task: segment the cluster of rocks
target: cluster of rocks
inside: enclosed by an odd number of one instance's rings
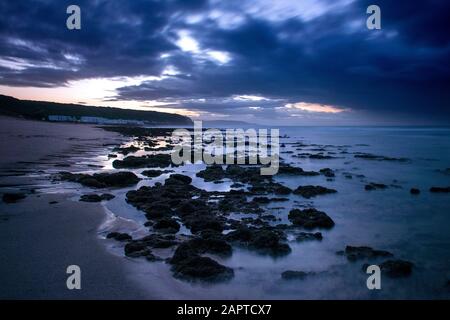
[[[92,175],[88,174],[82,174],[80,173],[76,174],[68,172],[59,172],[59,178],[64,181],[74,182],[79,183],[85,186],[93,188],[125,187],[131,186],[136,184],[141,180],[133,172],[121,171],[122,172],[106,173],[97,173]]]
[[[320,232],[311,233],[307,232],[300,232],[296,237],[296,241],[300,242],[307,241],[316,240],[321,241],[323,238],[322,233]]]
[[[343,251],[338,252],[338,254],[341,254],[346,256],[349,261],[355,261],[363,259],[369,259],[381,257],[391,257],[394,255],[393,254],[387,251],[381,250],[376,250],[370,247],[364,246],[346,246],[345,250]]]
[[[385,261],[379,265],[381,272],[387,276],[391,278],[396,278],[407,277],[411,275],[413,270],[414,264],[408,261],[402,260],[396,259],[398,260],[389,260]],[[364,264],[362,268],[362,269],[365,273],[369,264]]]
[[[194,187],[190,177],[179,174],[172,174],[163,184],[157,183],[151,187],[145,186],[127,193],[127,202],[143,211],[148,221],[145,223],[151,234],[140,239],[133,239],[127,234],[116,232],[109,233],[107,238],[125,243],[124,250],[127,257],[143,257],[149,261],[163,261],[155,253],[155,249],[172,248],[173,256],[164,261],[170,264],[174,277],[190,280],[221,281],[232,279],[234,273],[233,269],[223,265],[209,256],[228,257],[233,253],[233,247],[237,246],[263,254],[278,256],[289,254],[292,250],[287,242],[286,230],[294,230],[296,242],[323,240],[322,232],[298,232],[297,229],[331,229],[335,223],[326,213],[313,208],[290,210],[288,217],[291,225],[272,225],[268,222],[280,220],[274,215],[266,213],[266,209],[262,206],[275,202],[287,201],[289,199],[280,196],[294,194],[308,199],[316,196],[336,193],[336,190],[320,186],[304,185],[293,190],[279,183],[271,176],[262,176],[258,165],[241,166],[237,165],[210,165],[195,175],[209,182],[217,183],[229,178],[233,183],[231,192],[210,192]],[[153,178],[173,171],[171,170],[158,170],[172,166],[170,154],[159,153],[140,157],[129,156],[113,162],[113,168],[153,168],[142,171],[142,175]],[[366,247],[347,246],[340,254],[345,255],[349,261],[389,258],[394,257],[390,252]],[[326,176],[329,180],[335,177],[334,171],[328,167],[317,171],[308,171],[281,162],[277,176]],[[389,276],[396,277],[409,275],[412,271],[413,264],[407,261],[391,259],[380,264],[381,270]],[[146,151],[167,151],[173,146],[167,143],[165,147],[156,147],[156,141],[147,137],[150,133],[147,128],[125,128],[121,133],[135,137],[137,141],[147,143]],[[65,175],[66,180],[78,182],[88,186],[103,185],[107,184],[102,177],[86,175]],[[312,159],[335,159],[334,152],[324,153],[326,146],[318,146],[311,150],[319,153],[298,154],[292,157],[306,157]],[[312,274],[304,271],[287,270],[280,275],[284,280],[303,279]],[[394,158],[361,153],[353,155],[355,158],[403,162],[409,160],[404,158]],[[138,151],[137,147],[133,146],[114,150],[125,155]],[[389,186],[377,183],[370,183],[365,186],[366,190],[384,189]],[[232,213],[253,214],[258,217],[249,217],[236,220],[230,217]],[[150,132],[153,137],[157,134],[164,137],[172,132],[162,129],[161,132]],[[179,235],[182,225],[191,231],[192,235]],[[450,188],[434,188],[430,192],[450,192]],[[85,195],[86,199],[101,199],[103,195]],[[343,153],[348,153],[343,146],[337,149]],[[299,143],[295,147],[302,148],[307,145]],[[417,193],[415,188],[411,193]]]
[[[214,281],[228,279],[233,276],[233,270],[208,257],[201,256],[205,253],[226,256],[232,254],[232,246],[238,246],[264,254],[275,256],[287,255],[291,252],[283,226],[271,226],[268,221],[277,220],[274,215],[266,214],[261,205],[276,201],[286,201],[286,198],[257,196],[262,193],[285,194],[291,193],[290,189],[272,181],[272,177],[260,176],[258,168],[251,167],[229,166],[225,169],[221,166],[211,166],[196,174],[209,182],[218,179],[229,178],[236,182],[250,184],[249,191],[239,190],[232,190],[228,192],[210,192],[194,187],[190,177],[179,174],[173,174],[162,184],[157,182],[153,187],[145,186],[127,193],[127,202],[144,212],[148,220],[146,224],[154,236],[174,236],[173,241],[166,245],[178,246],[172,258],[168,261],[172,266],[174,276],[186,279],[198,279]],[[324,213],[311,208],[299,212],[292,210],[290,217],[293,228],[331,228],[335,223]],[[149,243],[148,238],[130,241],[125,247],[126,256],[143,256],[154,262],[156,260],[151,250],[154,245],[154,239]],[[180,229],[180,223],[191,231],[192,235],[188,240],[180,241],[177,234]],[[260,218],[244,218],[238,221],[229,217],[230,213],[255,214]],[[299,237],[321,240],[322,236],[319,232],[309,236],[305,233]],[[223,230],[231,230],[224,235]]]
[[[112,150],[114,151],[124,155],[128,155],[130,153],[134,153],[140,150],[140,148],[133,145],[132,145],[128,147],[117,147]]]
[[[321,195],[336,193],[337,191],[335,190],[320,186],[315,186],[310,185],[306,186],[300,186],[292,192],[295,193],[293,194],[300,195],[305,198],[309,198]]]
[[[172,170],[164,170],[148,169],[150,170],[145,170],[141,172],[141,174],[147,177],[154,178],[159,176],[163,174],[171,173],[174,171]]]
[[[327,214],[314,208],[308,208],[303,210],[299,209],[294,209],[289,212],[288,219],[296,226],[300,226],[306,229],[311,229],[318,228],[329,229],[333,227],[335,223]]]
[[[98,195],[96,194],[90,194],[82,195],[79,200],[79,201],[86,202],[95,202],[108,201],[114,198],[116,196],[109,194],[105,193],[105,194]]]
[[[233,269],[223,265],[206,254],[221,257],[229,257],[233,251],[233,245],[273,256],[282,256],[290,253],[291,249],[287,242],[285,230],[306,229],[331,229],[335,223],[326,213],[313,208],[290,210],[288,217],[290,225],[271,225],[268,221],[278,221],[274,214],[267,214],[263,206],[272,202],[287,201],[287,198],[270,196],[295,194],[308,199],[320,195],[337,193],[336,190],[320,186],[304,185],[293,190],[275,181],[273,176],[262,176],[258,165],[241,166],[237,165],[210,165],[195,175],[209,182],[220,182],[226,179],[233,181],[232,188],[241,188],[248,186],[247,190],[241,189],[228,192],[209,192],[192,186],[190,177],[179,174],[172,174],[163,184],[157,183],[151,187],[145,186],[127,193],[127,202],[143,211],[148,221],[144,224],[149,228],[151,234],[140,239],[133,239],[127,234],[115,232],[108,234],[107,238],[125,242],[124,252],[129,257],[143,257],[150,261],[159,261],[164,260],[154,254],[155,249],[173,248],[173,257],[166,259],[175,277],[191,280],[221,281],[231,279],[234,274]],[[170,154],[157,153],[140,157],[130,156],[113,162],[113,168],[167,168],[173,165]],[[163,136],[170,135],[170,131],[155,132],[151,129],[141,128],[125,128],[120,130],[122,134],[136,137],[136,141],[147,143],[146,151],[167,151],[173,146],[168,144],[164,147],[156,147],[156,141],[146,136],[156,134]],[[349,261],[393,257],[390,252],[364,247],[347,246],[340,254],[345,255]],[[305,170],[281,162],[277,175],[306,176],[317,176],[322,175],[330,179],[335,177],[334,171],[327,167],[318,172]],[[399,260],[387,260],[379,266],[389,276],[397,277],[410,274],[413,266],[410,262]],[[78,182],[84,185],[97,187],[110,186],[103,177],[65,174],[65,180]],[[335,159],[334,152],[324,153],[326,146],[318,146],[312,150],[319,153],[305,153],[292,156],[314,159]],[[296,241],[320,241],[323,237],[321,232],[296,232]],[[393,158],[368,154],[358,153],[354,157],[368,160],[409,161],[404,158]],[[301,271],[287,270],[281,274],[283,279],[303,279],[311,273]],[[145,176],[153,178],[173,171],[169,170],[146,169],[141,173]],[[231,213],[255,214],[258,218],[250,217],[237,220],[230,218]],[[114,150],[125,155],[138,151],[137,147],[133,146]],[[386,189],[387,185],[375,183],[365,185],[365,190]],[[192,235],[178,235],[182,225],[190,230]],[[450,188],[434,188],[430,192],[450,192]],[[345,146],[341,146],[337,150],[346,153]],[[86,199],[98,199],[93,195],[86,195]],[[304,148],[305,144],[299,143],[293,147]],[[129,185],[138,178],[129,177]],[[415,190],[410,192],[416,194]]]
[[[349,261],[368,260],[372,259],[391,258],[394,256],[391,252],[383,250],[377,250],[370,247],[364,246],[347,246],[344,251],[338,251],[337,253],[345,256]],[[380,269],[382,273],[392,278],[405,277],[409,276],[412,272],[414,264],[408,261],[396,259],[389,259],[379,264]],[[366,263],[362,267],[362,269],[365,273],[369,264]]]
[[[128,156],[121,160],[114,160],[112,164],[114,168],[118,169],[129,168],[156,168],[154,167],[165,168],[171,166],[175,166],[172,162],[170,154],[156,154],[152,155],[147,155],[138,157],[134,156]]]

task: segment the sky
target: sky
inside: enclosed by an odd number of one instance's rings
[[[11,95],[18,98],[159,111],[184,114],[195,120],[236,120],[259,124],[296,125],[434,125],[450,124],[450,0],[415,1],[409,0],[195,0],[128,1],[112,0],[16,0],[0,2],[0,94]],[[81,30],[70,30],[66,28],[67,7],[73,3],[81,7]],[[366,26],[367,6],[377,4],[381,10],[381,30],[369,30]]]

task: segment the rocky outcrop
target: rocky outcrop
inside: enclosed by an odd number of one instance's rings
[[[312,208],[302,210],[298,209],[294,209],[290,211],[288,216],[289,220],[293,223],[293,225],[302,227],[307,229],[320,228],[329,229],[334,226],[334,221],[325,213],[316,209]]]

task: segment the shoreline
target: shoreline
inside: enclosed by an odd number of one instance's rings
[[[28,196],[19,202],[11,204],[0,202],[0,240],[2,244],[0,251],[1,262],[0,267],[1,299],[147,299],[151,297],[147,291],[142,289],[138,283],[131,281],[127,266],[133,263],[109,252],[106,245],[99,236],[99,229],[107,217],[106,210],[102,205],[70,200],[71,193],[54,194],[34,191],[42,186],[42,178],[27,176],[38,170],[36,166],[53,168],[59,165],[67,165],[71,157],[95,154],[96,150],[114,142],[119,143],[120,135],[106,131],[91,125],[79,124],[57,124],[11,118],[1,116],[0,121],[0,145],[5,152],[0,163],[0,193],[9,192],[25,192]],[[68,290],[66,286],[66,267],[73,264],[81,266],[81,290]],[[70,166],[80,165],[76,160]]]
[[[87,138],[87,142],[94,140],[73,164],[74,151],[58,159],[70,166],[62,170],[54,160],[40,164],[51,167],[39,173],[39,165],[31,164],[26,179],[31,179],[28,198],[11,205],[0,204],[0,240],[7,244],[0,250],[0,257],[11,263],[4,265],[5,291],[12,296],[5,298],[110,299],[226,299],[372,299],[366,288],[366,279],[361,265],[367,257],[355,264],[347,255],[347,247],[359,249],[368,246],[413,263],[413,271],[404,279],[384,279],[379,298],[411,299],[448,296],[443,290],[446,274],[445,263],[447,235],[439,226],[445,226],[445,202],[438,202],[445,196],[423,192],[419,197],[410,194],[409,187],[417,186],[424,190],[432,185],[445,185],[446,171],[441,171],[446,163],[427,160],[430,152],[402,149],[392,155],[393,146],[378,145],[377,140],[361,136],[355,140],[344,135],[331,140],[328,130],[320,136],[303,136],[304,132],[291,131],[284,147],[288,158],[309,172],[315,172],[332,163],[331,178],[321,174],[310,176],[286,174],[271,183],[260,185],[265,188],[279,183],[291,191],[303,184],[319,184],[339,191],[331,195],[310,199],[299,194],[289,195],[281,206],[258,204],[264,213],[247,216],[228,215],[222,226],[225,231],[258,222],[262,227],[253,230],[279,230],[279,244],[274,250],[290,248],[282,257],[271,255],[269,251],[232,242],[232,255],[221,255],[216,252],[206,252],[204,256],[234,271],[234,277],[222,282],[189,281],[174,274],[169,258],[175,256],[176,249],[195,238],[210,241],[192,229],[199,225],[196,209],[190,210],[192,221],[184,220],[186,216],[172,217],[180,228],[173,236],[157,230],[138,206],[141,197],[144,203],[171,201],[165,194],[174,194],[189,201],[198,194],[195,204],[201,208],[201,202],[215,212],[214,202],[209,202],[207,197],[227,194],[232,184],[245,179],[250,172],[224,180],[202,164],[181,166],[168,171],[148,170],[150,174],[161,173],[156,178],[142,173],[149,168],[163,168],[168,164],[159,162],[127,167],[117,166],[129,155],[148,161],[156,159],[145,155],[167,151],[166,131],[159,134],[124,132],[120,148],[114,148],[119,142],[104,145],[106,140]],[[330,214],[336,224],[321,232],[320,241],[307,241],[299,237],[301,228],[292,226],[288,230],[282,226],[290,223],[290,209],[312,207]],[[91,189],[92,183],[83,183],[81,178],[92,178],[97,173],[113,174],[123,170],[135,175],[130,184],[113,182],[109,185],[96,178],[94,182],[104,187]],[[72,260],[78,261],[82,271],[82,290],[70,292],[65,286],[67,265],[78,264]],[[413,233],[402,221],[406,215],[414,222],[410,226],[418,226],[426,218],[422,215],[432,205],[434,217],[442,220],[422,230],[426,237]],[[80,195],[110,192],[114,198],[98,203],[78,202]],[[437,241],[435,247],[443,253],[437,257],[419,251],[433,236]],[[309,160],[304,152],[314,150],[343,156]],[[142,251],[143,255],[129,255],[125,247],[130,243],[141,244],[150,249]],[[48,178],[62,171],[68,173],[67,180],[50,182]],[[370,191],[365,187],[373,181],[382,183],[386,190]],[[360,157],[374,153],[390,156],[377,161]],[[271,212],[276,221],[266,222],[253,219]],[[228,201],[245,205],[250,203],[247,198],[241,203],[236,191]],[[302,275],[302,279],[285,279],[284,273]],[[218,234],[220,241],[231,241],[226,232]],[[168,239],[169,248],[160,247],[157,242]],[[129,238],[122,241],[109,233],[118,233]],[[70,172],[81,172],[80,178],[70,177]],[[401,175],[411,180],[396,180]],[[412,160],[398,161],[404,157]],[[434,267],[424,267],[424,262]],[[8,178],[19,180],[21,176]],[[5,214],[4,208],[11,209]]]

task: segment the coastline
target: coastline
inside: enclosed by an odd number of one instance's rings
[[[291,248],[285,256],[275,256],[238,243],[233,243],[231,255],[219,255],[213,252],[204,255],[234,271],[234,278],[222,282],[192,281],[175,276],[169,259],[181,245],[200,236],[192,233],[192,227],[199,223],[196,214],[192,215],[193,222],[188,226],[182,218],[174,220],[181,225],[176,235],[165,234],[146,222],[151,219],[135,206],[128,192],[142,190],[145,204],[157,201],[171,201],[163,195],[168,191],[190,200],[196,194],[207,196],[227,195],[232,183],[237,182],[248,173],[228,179],[210,176],[211,169],[202,164],[190,164],[174,168],[169,171],[149,170],[161,174],[156,177],[142,173],[149,168],[164,168],[171,165],[166,163],[133,164],[126,168],[119,166],[127,158],[154,161],[153,153],[164,154],[173,143],[165,137],[167,131],[127,133],[117,129],[124,137],[88,125],[70,124],[63,140],[59,151],[22,164],[24,172],[0,177],[1,193],[9,189],[28,193],[27,198],[14,204],[0,203],[0,241],[6,243],[0,250],[0,259],[9,262],[0,267],[4,291],[0,297],[7,299],[23,298],[38,299],[202,299],[380,299],[448,298],[445,286],[447,276],[448,238],[444,229],[447,224],[445,195],[424,191],[435,185],[446,185],[448,158],[433,160],[427,141],[436,139],[433,133],[422,137],[422,150],[412,149],[405,142],[414,132],[395,138],[389,131],[383,133],[393,145],[380,144],[378,131],[371,136],[361,134],[354,137],[335,129],[320,129],[319,135],[294,128],[287,132],[282,153],[289,162],[313,173],[330,164],[331,178],[319,173],[313,176],[285,174],[274,179],[291,190],[306,184],[319,184],[339,191],[312,199],[297,194],[291,195],[279,205],[257,205],[277,219],[270,222],[260,221],[261,227],[252,231],[277,229],[286,236],[282,241]],[[362,264],[371,257],[363,257],[357,263],[345,254],[348,248],[364,248],[368,246],[413,263],[413,271],[401,279],[383,279],[383,291],[376,296],[367,290]],[[336,225],[321,232],[320,240],[306,241],[295,227],[285,229],[290,209],[312,207],[330,214]],[[140,179],[127,185],[94,188],[75,180],[60,181],[61,171],[79,173],[87,177],[100,173],[113,174],[124,170]],[[73,264],[80,265],[82,272],[82,291],[67,291],[65,267]],[[110,192],[111,200],[95,203],[78,202],[81,195]],[[237,224],[255,223],[257,215],[248,212],[248,217],[230,213],[226,221]],[[127,254],[126,245],[143,243],[151,254],[147,257]],[[307,274],[300,279],[284,279],[285,272]],[[371,191],[365,188],[373,182],[383,183],[384,189]],[[316,150],[327,153],[331,157],[307,158]],[[415,186],[423,190],[420,196],[410,194],[409,188]],[[376,160],[364,158],[370,153],[385,155]],[[47,132],[61,127],[44,123]],[[35,132],[21,140],[42,138]],[[127,237],[124,241],[110,235],[116,232]],[[435,250],[423,253],[420,248],[431,245]],[[434,216],[434,223],[430,223],[423,211]],[[169,248],[158,245],[160,240],[168,240]],[[401,223],[406,217],[413,222],[409,225]],[[193,203],[209,203],[205,197]],[[440,141],[443,147],[449,143],[444,137]],[[54,140],[59,138],[47,134],[45,139]],[[410,228],[421,225],[420,233]],[[384,257],[374,261],[383,263]]]
[[[70,193],[60,194],[47,194],[34,191],[41,179],[26,176],[36,170],[36,165],[51,167],[55,165],[68,163],[72,155],[90,154],[120,139],[119,135],[89,125],[73,124],[58,124],[5,117],[0,117],[0,146],[4,151],[0,163],[1,176],[0,181],[1,193],[17,191],[28,193],[26,198],[14,204],[0,203],[0,254],[1,260],[0,269],[1,299],[140,299],[149,298],[148,294],[129,278],[126,265],[132,262],[112,254],[98,236],[98,229],[107,216],[102,205],[70,200]],[[79,265],[82,273],[81,290],[68,290],[66,286],[66,267],[73,264]]]

